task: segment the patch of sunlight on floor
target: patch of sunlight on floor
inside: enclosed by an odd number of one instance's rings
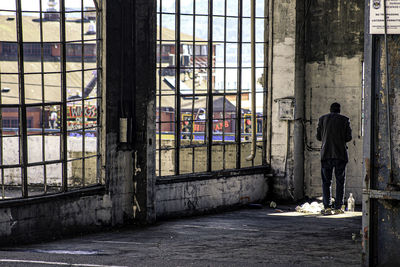
[[[267,215],[276,216],[281,216],[300,217],[307,217],[326,218],[334,219],[345,218],[358,217],[362,216],[362,212],[345,212],[344,214],[330,215],[322,215],[318,213],[310,213],[292,212],[272,212],[267,214]]]

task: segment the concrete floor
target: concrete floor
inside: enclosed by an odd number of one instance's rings
[[[361,226],[361,212],[357,212],[331,216],[309,215],[293,212],[294,206],[278,206],[284,213],[269,208],[255,209],[244,209],[212,215],[159,222],[159,224],[143,228],[127,228],[116,231],[85,235],[79,237],[32,245],[0,249],[0,266],[165,266],[328,266],[361,266],[361,242],[359,233]]]

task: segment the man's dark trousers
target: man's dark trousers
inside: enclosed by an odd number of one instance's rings
[[[323,194],[323,202],[324,208],[330,207],[331,192],[331,188],[332,176],[333,169],[335,170],[336,184],[336,190],[335,209],[340,209],[343,203],[344,191],[345,178],[345,174],[346,166],[347,162],[343,160],[339,159],[328,159],[321,161],[321,170]]]

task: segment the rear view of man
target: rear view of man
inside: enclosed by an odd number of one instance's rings
[[[340,104],[335,102],[330,105],[330,113],[322,116],[319,119],[317,131],[317,140],[322,141],[321,152],[321,172],[322,180],[323,200],[324,208],[322,214],[343,213],[341,207],[343,204],[346,166],[348,159],[347,148],[346,143],[352,139],[350,123],[348,118],[340,114]],[[336,198],[334,204],[334,209],[332,212],[331,201],[331,186],[333,169],[335,170],[336,184]]]

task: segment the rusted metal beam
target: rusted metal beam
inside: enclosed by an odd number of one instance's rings
[[[365,81],[364,139],[363,152],[364,161],[363,206],[363,224],[362,228],[363,238],[363,266],[398,266],[400,262],[397,256],[400,243],[400,224],[398,207],[400,203],[400,177],[398,156],[399,152],[391,144],[399,141],[397,133],[400,129],[399,119],[400,111],[397,104],[400,98],[400,93],[389,88],[398,88],[400,84],[398,77],[400,70],[400,36],[388,34],[386,28],[384,35],[369,35],[370,13],[369,15],[371,1],[365,1],[365,37],[364,49],[365,69],[364,73]],[[388,1],[382,1],[384,10]],[[384,22],[385,28],[389,26]]]
[[[376,199],[393,200],[400,200],[400,191],[396,191],[378,190],[369,190],[365,192],[369,197],[370,198]]]

